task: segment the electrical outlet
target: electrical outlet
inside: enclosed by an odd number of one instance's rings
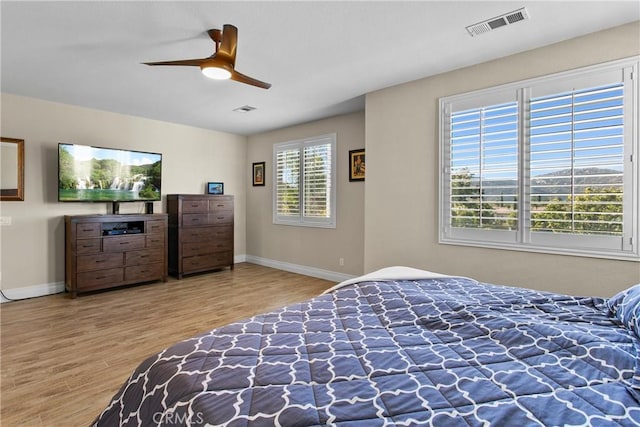
[[[339,264],[340,266],[344,266],[344,258],[340,257],[342,258],[339,258]]]
[[[12,217],[8,216],[0,216],[0,226],[10,226],[12,223]]]

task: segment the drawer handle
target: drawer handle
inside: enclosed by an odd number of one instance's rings
[[[106,262],[106,260],[96,260],[95,263],[102,263]]]
[[[130,243],[131,242],[125,241],[123,242],[119,242],[120,245],[126,245]]]
[[[82,229],[81,231],[86,232],[90,232],[94,230],[92,229]]]
[[[82,248],[91,248],[94,246],[90,245],[82,245]]]
[[[221,220],[225,218],[226,217],[219,217],[221,216],[217,217],[217,219]]]
[[[97,276],[96,279],[104,279],[108,276]]]
[[[217,207],[223,207],[226,205],[222,204],[218,204]]]
[[[195,207],[193,208],[200,206],[197,204],[192,204],[191,207]]]

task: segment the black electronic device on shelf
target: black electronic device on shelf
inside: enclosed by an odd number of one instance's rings
[[[127,222],[106,222],[102,224],[102,236],[112,236],[128,234],[139,234],[144,233],[144,221],[129,221]]]

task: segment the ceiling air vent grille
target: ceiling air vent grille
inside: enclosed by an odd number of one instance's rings
[[[501,27],[505,26],[529,19],[528,13],[525,8],[522,8],[478,23],[465,27],[471,36],[475,36],[483,34]]]
[[[247,113],[252,111],[256,109],[257,108],[249,105],[244,105],[244,106],[233,109],[234,112]]]

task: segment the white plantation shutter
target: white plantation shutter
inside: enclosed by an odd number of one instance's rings
[[[300,214],[300,149],[285,149],[276,153],[276,159],[275,163],[276,167],[276,211],[278,216],[289,216],[297,218]]]
[[[495,90],[481,97],[465,96],[449,99],[440,104],[444,114],[441,121],[442,134],[448,142],[441,150],[446,174],[441,181],[443,188],[441,195],[441,221],[443,234],[452,239],[467,241],[516,242],[518,218],[519,146],[518,142],[519,122],[519,110],[516,89]]]
[[[451,144],[450,168],[452,225],[467,228],[490,229],[513,229],[517,223],[518,159],[518,110],[516,101],[502,104],[451,113]]]
[[[530,99],[530,145],[532,230],[566,233],[622,236],[623,225],[624,171],[624,85],[619,83]],[[548,215],[553,217],[553,221],[547,220]]]
[[[446,243],[639,260],[640,176],[637,157],[640,150],[638,139],[638,59],[634,58],[561,74],[440,99],[441,141],[440,242]]]
[[[324,143],[304,148],[304,216],[311,218],[329,218],[331,214],[331,186],[332,179],[330,167],[332,163],[332,152],[330,143]]]
[[[305,140],[288,142],[274,145],[274,174],[276,181],[274,188],[274,223],[278,224],[311,226],[320,227],[335,227],[335,158],[334,154],[336,142],[335,135],[329,135]]]

